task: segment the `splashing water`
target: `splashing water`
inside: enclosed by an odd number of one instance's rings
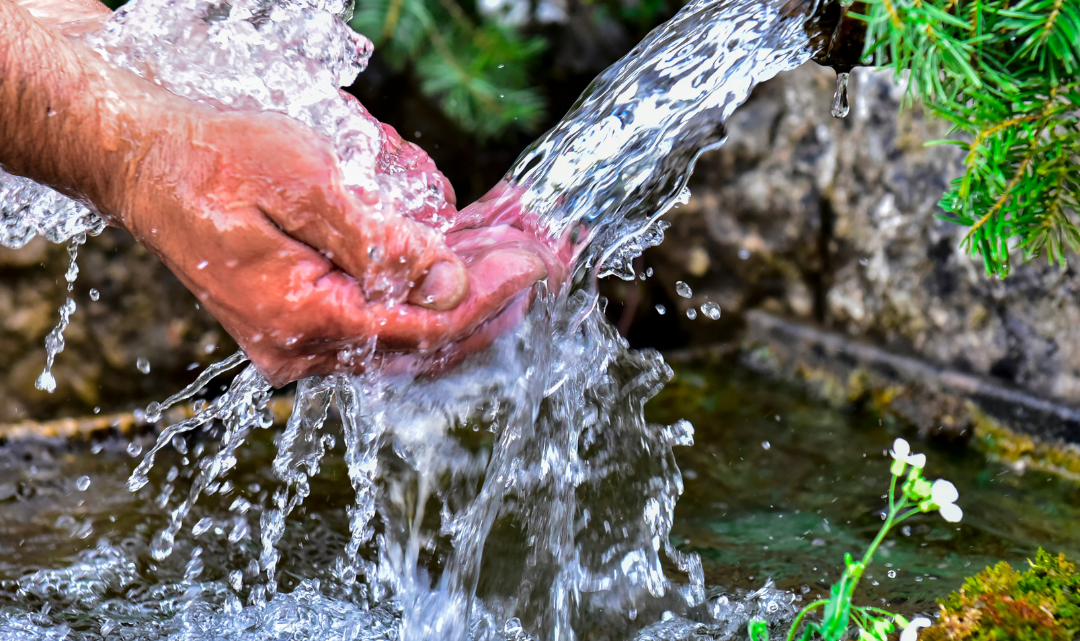
[[[604,318],[594,280],[607,275],[633,279],[632,257],[663,239],[662,213],[688,198],[687,181],[699,153],[723,141],[723,122],[759,82],[810,59],[805,8],[757,0],[697,0],[595,80],[564,120],[528,149],[509,172],[503,194],[508,210],[519,206],[571,261],[569,283],[542,284],[526,319],[486,350],[437,378],[393,373],[363,353],[364,375],[302,379],[273,464],[277,487],[239,490],[230,479],[240,448],[257,429],[271,427],[270,384],[249,364],[213,403],[199,402],[193,417],[164,429],[129,479],[132,492],[158,491],[153,500],[168,511],[165,524],[148,541],[149,557],[163,569],[184,549],[176,581],[164,583],[101,632],[133,639],[316,639],[501,640],[605,638],[668,639],[727,638],[756,613],[776,619],[792,615],[791,596],[769,587],[750,595],[722,595],[706,589],[700,559],[672,548],[668,536],[682,481],[671,448],[693,444],[693,429],[686,421],[662,427],[645,421],[642,408],[672,374],[656,351],[633,352]],[[388,172],[377,167],[387,135],[368,114],[337,92],[363,68],[371,46],[334,16],[351,11],[344,5],[296,0],[280,3],[135,0],[88,40],[107,60],[153,77],[171,91],[227,109],[273,109],[301,119],[334,140],[348,185],[380,193],[382,203],[444,230],[452,224],[436,175],[421,169]],[[327,579],[303,579],[288,593],[278,593],[283,537],[313,491],[311,483],[340,437],[355,498]],[[93,581],[123,586],[135,562],[129,551],[104,544],[64,571],[42,571],[18,589],[28,594],[58,583],[81,596],[78,607],[96,617],[117,607]],[[4,213],[5,245],[35,232],[59,237],[92,217],[54,224],[61,207],[31,222],[20,219],[42,209],[21,186],[19,215]],[[0,610],[0,639],[85,638],[41,612],[12,611]],[[217,377],[247,360],[240,353],[204,372],[190,387],[145,412],[155,422],[169,406],[195,397]],[[210,552],[193,542],[220,529],[228,573],[202,582]],[[225,513],[193,518],[200,498],[233,497]],[[175,449],[182,462],[165,472],[154,464],[165,448]],[[483,571],[493,554],[501,560],[499,574]],[[2,176],[0,190],[22,180]],[[684,578],[668,577],[667,562]]]

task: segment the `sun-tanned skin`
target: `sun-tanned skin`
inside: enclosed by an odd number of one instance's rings
[[[403,355],[430,352],[456,342],[464,350],[478,345],[496,328],[490,324],[477,335],[476,329],[510,305],[521,308],[525,289],[558,268],[550,252],[519,224],[497,214],[487,215],[483,203],[462,212],[469,227],[444,235],[399,215],[379,223],[371,204],[344,187],[330,143],[302,124],[279,114],[223,112],[172,94],[150,82],[105,62],[88,47],[67,37],[98,28],[111,12],[94,0],[0,0],[0,168],[52,187],[87,204],[111,224],[123,228],[159,256],[235,338],[274,385],[350,367],[339,356],[343,348],[363,347],[376,335],[379,348]],[[395,303],[364,289],[384,273],[414,285],[406,300]],[[415,163],[431,162],[412,146],[400,153]],[[369,258],[368,247],[381,247],[382,259]]]

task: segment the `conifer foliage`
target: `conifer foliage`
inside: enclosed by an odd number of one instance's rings
[[[498,135],[509,129],[531,131],[543,114],[543,101],[539,92],[527,86],[529,68],[543,48],[542,40],[525,36],[521,30],[494,14],[486,15],[458,0],[358,0],[351,25],[372,40],[389,65],[397,71],[412,64],[424,94],[434,97],[442,111],[464,130],[482,139]]]
[[[1010,249],[1028,258],[1041,255],[1065,265],[1067,251],[1080,252],[1080,123],[1080,0],[867,0],[865,15],[855,16],[868,22],[865,62],[894,68],[899,75],[906,70],[910,98],[921,99],[935,113],[950,122],[959,139],[938,142],[960,145],[966,151],[963,176],[955,181],[941,203],[949,219],[970,228],[963,242],[967,249],[982,256],[988,273],[1004,277],[1010,270]]]

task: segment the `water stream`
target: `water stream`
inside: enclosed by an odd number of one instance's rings
[[[206,385],[245,363],[242,354],[212,368],[176,397],[146,410],[153,419],[170,404],[201,396],[195,417],[163,429],[125,486],[160,509],[163,518],[134,538],[105,538],[75,566],[15,586],[23,602],[44,607],[5,610],[0,639],[261,639],[554,640],[628,638],[652,623],[648,638],[691,638],[691,619],[719,621],[730,634],[756,612],[777,619],[791,614],[794,595],[769,588],[742,600],[707,593],[700,558],[670,546],[673,512],[684,485],[671,448],[693,443],[694,428],[685,420],[662,426],[646,420],[643,407],[672,374],[657,352],[632,350],[604,318],[594,280],[607,275],[635,278],[631,258],[664,238],[659,216],[688,197],[686,182],[699,153],[723,140],[723,122],[759,82],[809,60],[805,8],[756,0],[696,0],[598,78],[564,119],[524,153],[507,175],[505,209],[519,207],[571,262],[568,283],[544,283],[520,325],[448,373],[433,377],[395,373],[369,352],[346,355],[366,362],[365,375],[302,379],[297,385],[292,416],[275,443],[271,479],[247,480],[236,469],[247,448],[266,447],[271,387],[253,367],[246,365],[216,399]],[[337,92],[363,68],[371,46],[336,17],[351,10],[341,4],[135,0],[88,40],[107,60],[152,77],[173,92],[230,109],[273,109],[315,126],[335,142],[349,186],[382,194],[384,203],[442,229],[454,222],[428,174],[377,170],[385,135],[371,117]],[[100,228],[93,216],[74,206],[58,224],[56,195],[4,176],[0,182],[3,243],[15,246],[37,232],[55,239]],[[335,481],[351,485],[352,498],[337,517],[311,527],[309,505],[321,499],[315,481],[334,448],[344,448]],[[318,547],[314,575],[285,574],[296,527],[307,531],[302,545]],[[51,617],[52,590],[98,625],[78,625]],[[404,293],[403,283],[376,283],[381,291]]]

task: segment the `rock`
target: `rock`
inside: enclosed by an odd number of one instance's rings
[[[1064,270],[1040,260],[1016,265],[1009,279],[988,278],[980,261],[958,249],[965,230],[940,218],[937,203],[951,180],[962,173],[961,152],[954,146],[925,146],[948,133],[941,122],[926,118],[919,105],[900,108],[904,92],[887,74],[858,69],[851,75],[852,111],[843,121],[829,115],[835,76],[830,70],[808,65],[761,85],[729,121],[727,145],[699,160],[689,204],[669,213],[668,241],[647,256],[659,276],[655,280],[674,302],[674,282],[685,279],[698,297],[722,300],[725,315],[757,308],[860,338],[899,353],[964,372],[991,377],[1001,383],[1065,403],[1080,403],[1080,278],[1072,265]],[[689,269],[699,248],[709,253],[706,271]]]
[[[45,362],[44,338],[58,320],[57,310],[68,295],[63,275],[67,268],[68,256],[65,247],[36,239],[18,252],[0,253],[0,357],[6,365],[0,372],[0,424],[18,421],[90,416],[96,406],[105,412],[129,411],[152,400],[162,400],[196,377],[191,365],[201,368],[235,351],[235,345],[161,262],[122,232],[109,228],[99,237],[90,239],[79,251],[80,274],[71,295],[78,305],[65,334],[65,350],[58,355],[53,371],[58,383],[56,392],[50,395],[33,388]],[[142,375],[136,367],[136,358],[144,355],[153,365],[150,375]],[[99,300],[93,302],[89,295],[91,287],[99,291]]]

